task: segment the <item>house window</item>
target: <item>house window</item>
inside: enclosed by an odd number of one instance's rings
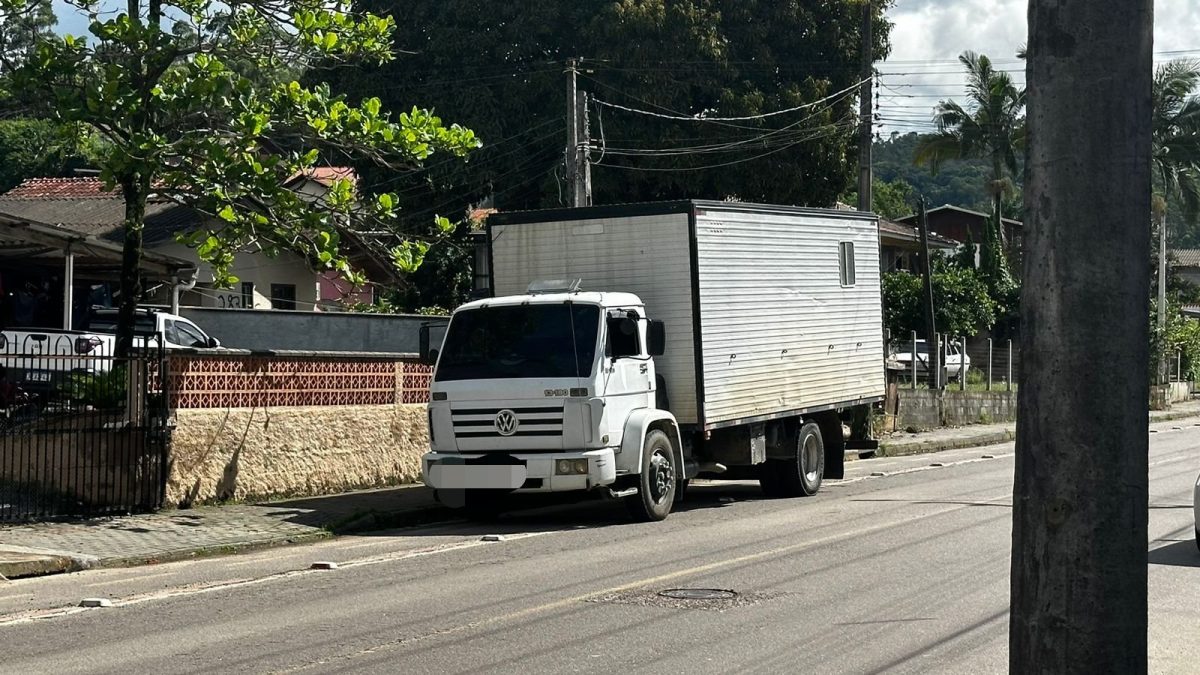
[[[852,242],[839,242],[839,270],[840,282],[842,286],[854,286],[856,281],[855,268],[854,246]]]
[[[292,310],[296,309],[296,286],[293,284],[271,284],[271,304],[273,309],[282,310]]]
[[[241,282],[241,307],[245,309],[254,309],[254,291],[255,287],[253,282]]]

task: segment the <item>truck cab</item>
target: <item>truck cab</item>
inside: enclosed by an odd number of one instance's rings
[[[678,423],[670,412],[660,408],[654,358],[664,353],[664,325],[648,316],[641,298],[626,292],[580,292],[578,282],[536,282],[522,295],[492,298],[465,304],[453,313],[441,347],[426,354],[427,361],[436,363],[429,409],[431,451],[422,458],[423,481],[435,489],[442,503],[483,513],[495,513],[504,494],[597,491],[624,498],[635,518],[658,521],[667,516],[685,481],[683,446]]]

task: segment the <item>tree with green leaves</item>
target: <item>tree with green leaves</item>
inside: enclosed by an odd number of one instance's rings
[[[968,51],[958,57],[967,72],[967,101],[965,105],[949,100],[939,102],[934,115],[937,133],[921,137],[912,160],[919,166],[928,166],[934,173],[945,160],[975,157],[986,158],[991,170],[987,187],[997,219],[1002,216],[1004,196],[1013,192],[1018,173],[1018,156],[1024,145],[1024,121],[1025,91],[1016,85],[1009,74],[995,68],[988,56]],[[1006,249],[1002,228],[997,235]]]
[[[990,328],[996,320],[996,308],[987,284],[973,265],[963,265],[940,256],[934,256],[931,276],[934,296],[935,320],[938,331],[951,336],[970,337],[982,329]],[[882,282],[885,326],[895,338],[904,339],[915,330],[922,335],[925,331],[923,283],[921,276],[905,271],[883,273]]]
[[[1180,205],[1185,223],[1194,224],[1200,214],[1200,101],[1193,95],[1200,80],[1200,63],[1193,60],[1174,60],[1161,65],[1156,69],[1152,84],[1152,102],[1153,108],[1151,164],[1153,189],[1152,220],[1159,240],[1156,308],[1159,315],[1154,335],[1161,337],[1167,330],[1167,261],[1166,257],[1168,204],[1173,201]],[[1166,353],[1160,350],[1165,343],[1156,338],[1154,348],[1159,366],[1156,370],[1160,382],[1167,375]]]
[[[57,176],[68,175],[73,169],[85,167],[91,162],[91,157],[99,152],[94,136],[73,125],[60,125],[45,119],[16,118],[12,119],[0,119],[0,192],[7,191],[29,177]]]
[[[417,268],[431,243],[397,228],[400,197],[388,191],[373,195],[357,190],[349,176],[335,179],[326,195],[315,202],[287,188],[287,182],[323,163],[342,164],[356,159],[394,173],[412,169],[439,152],[460,158],[480,144],[474,133],[419,107],[393,117],[376,97],[355,100],[332,93],[327,85],[303,86],[297,81],[264,82],[260,74],[321,61],[363,61],[380,65],[391,61],[394,19],[354,10],[347,0],[128,0],[124,10],[112,15],[91,0],[68,0],[90,18],[89,37],[38,35],[24,60],[0,53],[14,99],[30,112],[55,122],[93,129],[103,140],[103,153],[96,158],[102,180],[125,199],[124,246],[120,287],[119,353],[131,349],[134,310],[142,290],[139,273],[146,202],[152,195],[179,203],[207,216],[214,225],[181,235],[214,270],[219,285],[237,281],[228,271],[236,253],[252,249],[272,256],[286,250],[297,252],[319,269],[335,271],[356,283],[364,280],[343,254],[343,234],[357,229],[394,230],[397,236],[390,252],[395,264],[406,271]],[[0,24],[29,13],[29,0],[0,0]],[[432,216],[434,232],[449,232],[454,226],[446,219]]]
[[[1195,94],[1200,82],[1200,62],[1193,60],[1174,60],[1161,64],[1155,71],[1152,90],[1153,111],[1152,144],[1153,179],[1156,192],[1164,198],[1168,196],[1179,201],[1187,221],[1194,222],[1200,214],[1200,99]]]
[[[704,0],[617,2],[606,0],[491,2],[483,13],[477,0],[364,0],[360,6],[375,12],[406,17],[396,30],[396,45],[415,54],[379,69],[341,69],[331,74],[334,90],[379,97],[390,104],[415,98],[456,113],[460,120],[494,142],[464,164],[430,165],[427,171],[405,178],[380,177],[390,186],[434,208],[457,208],[494,195],[496,207],[506,210],[562,205],[566,187],[561,168],[565,139],[567,59],[580,57],[579,89],[589,92],[595,204],[694,197],[831,206],[852,181],[856,158],[856,84],[860,78],[861,1],[829,3],[783,3],[766,0]],[[892,0],[874,1],[873,53],[880,60],[888,53],[890,27],[884,15]],[[849,89],[831,101],[783,115],[758,116],[811,103]],[[708,121],[714,117],[748,117],[738,121]],[[600,101],[645,111],[640,113],[604,105]]]
[[[8,63],[22,60],[28,56],[38,41],[52,35],[52,30],[57,21],[53,9],[51,0],[31,0],[19,10],[7,13],[0,22],[0,53],[6,54]],[[0,61],[0,75],[5,71],[6,64]]]
[[[896,220],[912,214],[915,191],[914,187],[902,178],[897,178],[890,181],[885,181],[875,176],[872,181],[872,211],[887,219]],[[857,191],[850,191],[839,200],[843,203],[852,205],[857,203]]]

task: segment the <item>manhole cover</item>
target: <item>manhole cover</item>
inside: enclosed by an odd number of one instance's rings
[[[714,589],[670,589],[661,591],[657,595],[667,598],[681,600],[731,600],[736,598],[738,594],[732,590]]]

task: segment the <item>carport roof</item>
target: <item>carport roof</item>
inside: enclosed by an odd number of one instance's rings
[[[0,260],[13,259],[30,262],[61,260],[68,251],[75,255],[75,267],[81,272],[88,270],[103,272],[119,271],[122,257],[122,243],[60,225],[54,225],[0,213]],[[147,276],[166,279],[173,277],[187,278],[195,273],[195,263],[149,251],[144,251],[141,268]]]

